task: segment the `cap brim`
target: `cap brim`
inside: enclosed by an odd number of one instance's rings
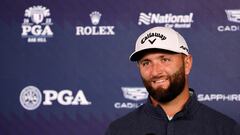
[[[146,49],[134,52],[130,55],[129,60],[135,62],[133,61],[138,61],[139,60],[145,55],[150,52],[159,51],[167,53],[174,53],[172,54],[176,53],[180,53],[178,52],[170,51],[165,49],[157,48],[149,48],[147,49]]]

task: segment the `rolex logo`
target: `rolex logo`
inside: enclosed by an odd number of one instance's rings
[[[97,11],[93,11],[90,15],[91,21],[93,25],[95,25],[99,24],[101,17],[101,13]]]
[[[95,26],[77,26],[76,29],[76,34],[77,36],[90,35],[115,35],[115,34],[114,30],[115,26],[111,26],[105,25],[101,26],[97,26],[99,23],[102,15],[101,13],[97,11],[94,11],[89,14],[91,21],[91,23]]]

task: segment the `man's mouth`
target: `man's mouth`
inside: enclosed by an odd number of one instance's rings
[[[165,83],[163,82],[167,81],[166,77],[165,79],[160,79],[151,81],[154,83]]]

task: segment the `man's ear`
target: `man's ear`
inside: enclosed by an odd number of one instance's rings
[[[192,59],[192,55],[190,53],[189,55],[184,57],[185,73],[185,75],[189,75],[192,67],[192,61],[193,63]]]

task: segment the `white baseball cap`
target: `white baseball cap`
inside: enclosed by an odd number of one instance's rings
[[[184,38],[177,32],[171,28],[165,27],[155,27],[146,31],[138,37],[137,42],[136,40],[135,51],[130,55],[129,59],[132,61],[136,61],[139,60],[139,56],[140,52],[142,52],[146,50],[154,49],[158,49],[165,50],[178,53],[182,53],[186,55],[189,55],[189,50],[186,42]]]

